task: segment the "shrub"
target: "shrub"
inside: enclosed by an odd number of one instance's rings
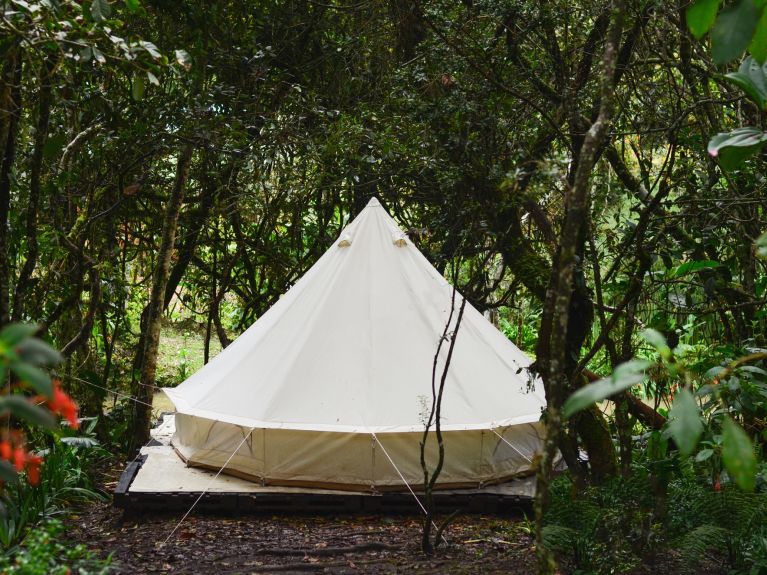
[[[64,527],[58,519],[48,519],[32,531],[20,546],[16,548],[14,552],[0,557],[0,571],[5,575],[68,575],[72,574],[85,575],[107,574],[110,570],[111,557],[103,561],[96,557],[82,545],[71,546],[62,542],[61,538],[64,533]]]

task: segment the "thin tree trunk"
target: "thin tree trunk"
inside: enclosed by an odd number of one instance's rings
[[[612,23],[605,42],[600,90],[600,105],[598,115],[585,136],[579,155],[579,162],[567,200],[567,208],[558,248],[547,291],[537,352],[537,365],[545,386],[548,404],[545,417],[546,431],[544,451],[538,468],[535,500],[536,528],[536,546],[538,557],[538,573],[547,574],[556,572],[556,564],[552,555],[543,542],[543,514],[547,505],[552,466],[561,429],[561,408],[571,380],[567,371],[567,331],[573,291],[573,277],[577,259],[578,243],[582,225],[586,219],[589,202],[590,177],[599,151],[607,135],[613,107],[615,72],[623,18],[623,2],[619,0],[612,3]]]
[[[34,137],[33,151],[30,166],[30,180],[29,195],[27,203],[26,222],[27,251],[26,258],[18,277],[14,291],[12,313],[12,321],[18,321],[23,319],[25,304],[25,295],[33,272],[36,266],[39,250],[37,235],[37,222],[40,199],[41,183],[43,164],[43,151],[48,136],[50,115],[52,100],[52,75],[56,65],[55,60],[48,58],[45,65],[46,75],[42,78],[39,99],[37,124]]]
[[[420,461],[424,479],[424,497],[426,512],[423,522],[422,541],[422,551],[426,554],[432,554],[438,543],[445,525],[437,529],[435,543],[431,539],[431,531],[436,514],[436,510],[433,497],[433,492],[444,463],[445,449],[441,426],[441,411],[443,394],[447,376],[466,304],[466,298],[463,297],[452,334],[449,333],[451,322],[455,309],[455,298],[457,291],[454,282],[451,300],[451,310],[446,323],[433,360],[432,381],[432,403],[429,417],[426,423],[420,446]],[[434,424],[438,450],[438,458],[434,468],[430,473],[426,461],[426,453],[428,437],[432,423]],[[446,340],[450,341],[438,388],[436,384],[436,373],[439,357],[443,344]],[[454,273],[453,281],[457,280]]]
[[[133,435],[133,448],[137,449],[146,444],[149,438],[151,418],[151,407],[157,367],[157,359],[160,336],[161,319],[164,307],[164,297],[169,275],[178,221],[190,168],[193,152],[193,144],[186,144],[178,159],[175,181],[166,208],[164,217],[161,242],[159,247],[149,300],[145,309],[144,342],[141,358],[140,378],[133,394],[137,399]]]
[[[207,173],[211,167],[205,165],[201,171],[202,184],[198,208],[190,212],[183,229],[185,238],[178,251],[178,257],[169,275],[164,298],[164,307],[168,306],[192,259],[199,240],[200,235],[208,220],[219,188],[217,181]],[[228,172],[233,171],[233,167],[228,167]],[[211,162],[207,158],[203,161]]]
[[[21,93],[22,65],[19,48],[8,50],[6,60],[3,66],[0,81],[0,151],[2,155],[0,159],[0,325],[7,323],[10,317],[10,262],[8,257],[9,251],[9,224],[11,189],[11,174],[15,158],[16,140],[21,112]]]
[[[80,328],[74,336],[61,350],[62,356],[69,358],[74,352],[88,341],[91,335],[96,313],[97,313],[101,297],[101,276],[97,266],[93,266],[90,270],[91,280],[91,285],[89,295],[89,306]]]

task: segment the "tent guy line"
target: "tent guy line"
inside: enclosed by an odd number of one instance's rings
[[[497,436],[506,444],[510,447],[521,456],[527,460],[528,462],[532,464],[532,460],[528,456],[523,453],[507,440],[493,428],[489,429]]]
[[[427,511],[422,503],[416,494],[399,469],[390,456],[388,452],[380,441],[375,433],[371,433],[373,439],[381,448],[388,460],[391,464],[402,480],[404,484],[413,496],[424,514],[427,514]]]
[[[400,470],[391,457],[386,449],[380,441],[375,433],[371,433],[374,440],[381,448],[388,460],[400,477],[407,488],[413,496],[425,516],[429,516],[425,507],[403,475]],[[450,545],[443,532],[441,536],[446,545]],[[431,522],[435,529],[440,530],[433,520]]]
[[[126,394],[124,394],[109,388],[95,384],[91,382],[74,376],[68,375],[58,375],[61,377],[72,380],[81,382],[86,384],[103,390],[123,398],[128,399],[137,403],[152,407],[152,404],[145,402],[134,397]]]
[[[190,514],[198,503],[209,490],[232,459],[242,446],[252,434],[255,428],[250,428],[248,432],[243,438],[235,450],[231,453],[229,457],[223,465],[209,482],[205,488],[195,500],[187,511],[172,530],[165,540],[160,545],[160,547],[164,547],[168,542],[184,521]]]

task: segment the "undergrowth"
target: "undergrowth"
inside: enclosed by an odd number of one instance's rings
[[[110,559],[100,560],[83,545],[70,545],[64,540],[65,528],[58,519],[48,519],[33,531],[29,535],[13,554],[0,555],[0,574],[9,575],[104,575],[110,571]]]
[[[652,566],[661,558],[673,562],[681,573],[694,573],[708,565],[717,564],[733,575],[767,575],[767,492],[745,493],[732,484],[724,484],[718,491],[704,478],[694,473],[691,466],[676,465],[676,472],[661,491],[663,495],[659,497],[658,480],[646,466],[635,465],[629,478],[618,478],[577,493],[566,476],[559,477],[552,486],[549,510],[545,517],[544,541],[546,545],[556,553],[568,573],[616,574],[629,572],[643,564]]]
[[[2,494],[3,512],[0,516],[0,548],[12,553],[14,547],[20,543],[35,525],[46,519],[65,513],[74,505],[104,498],[94,485],[91,472],[96,460],[107,455],[104,450],[89,443],[83,444],[88,438],[68,438],[80,440],[67,442],[67,438],[52,440],[49,448],[41,452],[44,456],[39,485],[33,486],[24,481],[8,485]]]

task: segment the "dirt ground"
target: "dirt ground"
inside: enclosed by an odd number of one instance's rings
[[[130,516],[108,504],[100,504],[68,519],[72,542],[83,543],[101,556],[112,555],[116,573],[229,574],[275,573],[389,574],[394,573],[432,574],[534,574],[534,550],[526,523],[520,518],[505,519],[475,516],[459,517],[451,524],[446,535],[450,545],[428,558],[420,553],[420,520],[416,517],[276,517],[248,516],[236,518],[205,515],[191,515],[182,524],[166,545],[162,544],[179,521],[179,515],[162,515]]]

